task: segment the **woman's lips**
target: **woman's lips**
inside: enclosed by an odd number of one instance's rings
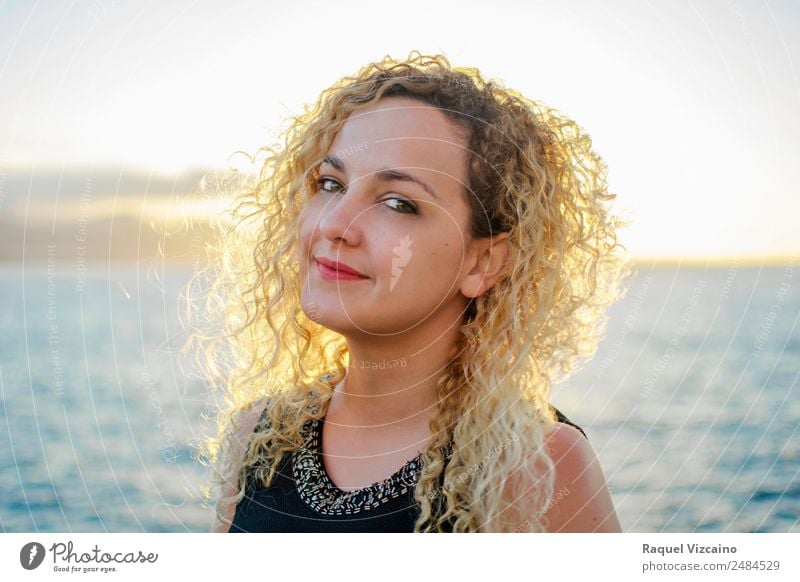
[[[369,278],[350,271],[335,268],[333,265],[340,265],[337,263],[321,259],[316,260],[320,274],[325,280],[364,280]]]

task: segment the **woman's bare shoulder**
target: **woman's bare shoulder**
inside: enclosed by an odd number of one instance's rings
[[[579,430],[568,424],[557,422],[545,434],[545,443],[549,453],[555,464],[554,498],[544,514],[547,532],[621,532],[621,527],[616,514],[605,477],[596,454],[588,440]]]
[[[238,491],[238,471],[243,459],[246,448],[252,435],[268,404],[267,398],[263,398],[252,403],[238,412],[234,421],[237,426],[234,434],[231,455],[236,460],[232,474],[227,476],[217,503],[215,518],[211,528],[211,532],[222,533],[227,532],[233,519],[236,505],[231,502],[224,502],[223,498],[233,497]]]
[[[261,418],[268,404],[268,398],[264,397],[253,402],[248,406],[239,411],[237,422],[238,427],[236,433],[239,441],[247,442],[250,436],[255,430],[256,426]]]

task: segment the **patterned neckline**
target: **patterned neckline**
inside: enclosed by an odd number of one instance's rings
[[[323,421],[318,419],[312,419],[303,426],[305,444],[293,454],[293,475],[299,496],[310,508],[323,515],[351,515],[371,510],[393,499],[407,494],[415,485],[419,477],[422,461],[422,453],[407,462],[388,478],[359,489],[348,491],[340,489],[333,483],[325,470],[321,450],[321,428]]]

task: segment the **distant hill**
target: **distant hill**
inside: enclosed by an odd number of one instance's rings
[[[28,225],[0,219],[0,262],[47,262],[48,257],[55,256],[59,264],[116,261],[146,261],[160,257],[169,262],[193,264],[204,261],[204,245],[210,238],[212,232],[208,223],[195,222],[191,230],[184,229],[177,233],[177,229],[153,224],[143,224],[131,216],[78,223],[56,223],[54,232],[51,226],[37,221]],[[161,242],[162,251],[158,250]]]
[[[171,175],[138,169],[109,167],[94,169],[42,167],[16,170],[5,174],[0,181],[0,262],[46,263],[54,254],[62,267],[83,262],[146,261],[161,257],[168,262],[195,264],[204,260],[204,245],[210,240],[212,229],[208,221],[217,210],[201,207],[211,193],[203,190],[203,177],[214,183],[218,171],[202,168]],[[192,228],[180,227],[187,217],[183,214],[197,212],[196,204],[200,206],[199,214],[190,215]]]
[[[61,169],[48,166],[4,171],[2,185],[2,202],[13,201],[29,197],[33,200],[66,201],[78,199],[85,194],[94,198],[176,194],[187,194],[199,191],[200,182],[204,175],[213,170],[199,168],[172,175],[135,168],[127,168],[103,167],[94,169],[90,168],[69,168]]]

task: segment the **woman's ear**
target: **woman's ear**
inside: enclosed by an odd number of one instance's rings
[[[467,297],[479,297],[494,286],[497,281],[512,267],[512,246],[509,240],[510,233],[504,232],[492,237],[487,237],[471,240],[468,256],[468,272],[461,284],[461,293]]]

